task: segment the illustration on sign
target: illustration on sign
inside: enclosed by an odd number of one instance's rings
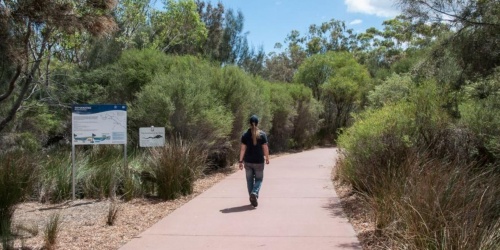
[[[165,145],[165,128],[163,127],[143,127],[139,128],[139,132],[140,142],[139,140],[140,147],[160,147]]]
[[[72,105],[72,120],[73,144],[77,145],[96,144],[126,144],[127,140],[127,106],[122,104],[111,105],[109,104],[100,104],[96,105]]]
[[[105,140],[109,140],[112,138],[108,135],[110,134],[102,134],[102,136],[101,137],[97,137],[94,133],[90,136],[79,136],[76,134],[74,134],[74,140],[77,141],[94,143],[98,143],[103,141]]]

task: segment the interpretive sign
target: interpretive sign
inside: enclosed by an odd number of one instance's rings
[[[72,105],[72,139],[73,145],[114,144],[127,144],[127,106],[123,104],[98,104],[96,105],[85,104],[81,105]]]
[[[165,145],[165,128],[163,127],[141,127],[139,130],[139,137],[140,147],[161,147]]]

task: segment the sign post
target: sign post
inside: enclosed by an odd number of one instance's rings
[[[124,144],[124,163],[126,168],[127,160],[127,153],[126,149],[127,139],[127,106],[124,104],[78,104],[72,106],[72,199],[75,200],[75,145],[87,145],[110,144]]]

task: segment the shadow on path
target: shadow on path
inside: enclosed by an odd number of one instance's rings
[[[219,211],[222,213],[232,213],[243,212],[252,210],[256,209],[251,205],[246,205],[242,206],[229,208],[226,208]]]

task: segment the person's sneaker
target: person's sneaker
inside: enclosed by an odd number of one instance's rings
[[[252,193],[250,196],[250,200],[251,204],[253,207],[257,207],[258,205],[258,200],[256,194]]]

